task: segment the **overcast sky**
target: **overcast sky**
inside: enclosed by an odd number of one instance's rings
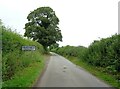
[[[27,21],[26,17],[30,12],[39,7],[46,6],[48,6],[52,8],[55,12],[60,21],[59,23],[59,27],[62,33],[63,37],[63,42],[59,44],[62,46],[67,45],[79,46],[78,45],[86,46],[87,47],[94,40],[98,40],[100,36],[100,38],[105,38],[115,34],[116,33],[118,33],[118,1],[120,0],[0,0],[0,18],[5,25],[10,27],[14,30],[15,29],[17,29],[17,32],[23,35],[25,30],[23,29],[25,24]]]

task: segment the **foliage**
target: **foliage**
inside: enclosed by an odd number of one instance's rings
[[[85,55],[83,55],[84,53],[87,49],[86,47],[80,46],[76,47],[67,45],[67,46],[62,47],[55,50],[55,52],[57,52],[59,54],[66,56],[71,56],[78,57],[79,56],[80,57]]]
[[[55,12],[49,7],[42,7],[38,8],[30,13],[27,18],[28,19],[28,23],[25,24],[25,31],[24,36],[28,37],[29,38],[33,38],[31,39],[35,40],[44,46],[45,49],[49,46],[56,43],[58,41],[62,41],[62,38],[61,31],[60,31],[58,26],[59,20],[55,14]]]
[[[104,68],[100,71],[105,72],[111,75],[113,75],[119,82],[120,80],[120,35],[115,34],[115,35],[112,36],[107,38],[101,39],[100,41],[96,41],[96,40],[92,43],[91,44],[88,48],[82,47],[76,47],[70,46],[62,47],[57,50],[54,51],[64,56],[72,56],[77,57],[81,60],[85,62],[89,65],[91,65],[95,67],[97,67]]]
[[[51,51],[58,48],[59,46],[59,44],[58,43],[54,43],[56,44],[51,44],[53,45],[49,46],[49,50],[51,50]]]
[[[13,87],[12,88],[14,87],[19,88],[17,87],[22,87],[24,89],[24,87],[28,88],[26,87],[32,87],[33,85],[36,81],[36,78],[37,80],[44,66],[44,60],[42,60],[40,59],[44,59],[40,57],[42,56],[40,55],[39,54],[38,59],[41,60],[41,62],[35,62],[31,64],[27,67],[21,70],[22,71],[17,71],[16,73],[11,80],[5,81],[4,82],[2,85],[3,89],[5,89],[9,87]]]
[[[115,74],[118,72],[120,72],[120,41],[119,41],[120,39],[120,35],[116,35],[118,34],[114,35],[111,37],[104,39],[99,40],[101,41],[94,42],[90,45],[86,53],[84,58],[83,59],[88,63],[95,66],[103,67],[106,69],[103,71],[106,71],[110,73]]]
[[[4,28],[6,27],[2,28],[2,46],[3,44],[2,49],[2,75],[3,81],[6,81],[12,79],[13,77],[16,73],[16,72],[21,70],[27,67],[32,63],[39,62],[41,62],[41,59],[39,59],[40,57],[40,53],[41,55],[44,51],[43,47],[39,43],[35,42],[32,41],[24,38],[18,34],[12,31],[10,30],[12,29]],[[27,46],[32,45],[36,46],[36,50],[34,51],[23,51],[22,52],[21,47],[25,45]]]
[[[120,89],[120,83],[119,85],[118,81],[116,81],[115,77],[107,73],[102,72],[101,70],[105,69],[103,68],[97,67],[90,65],[88,65],[85,61],[81,60],[78,59],[80,58],[69,56],[71,57],[67,57],[67,59],[68,59],[75,64],[83,68],[88,71],[93,75],[94,75],[99,78],[103,80],[108,84],[109,84],[118,89]]]
[[[2,88],[2,22],[0,18],[0,88]]]

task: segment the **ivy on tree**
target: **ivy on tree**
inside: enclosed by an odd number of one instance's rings
[[[28,21],[29,22],[25,24],[25,31],[24,36],[29,38],[40,43],[41,44],[42,44],[45,49],[46,50],[48,46],[49,46],[56,43],[57,42],[62,41],[62,37],[61,30],[59,30],[58,23],[59,25],[59,20],[55,14],[55,12],[49,7],[41,7],[39,8],[38,8],[30,13],[27,17]]]

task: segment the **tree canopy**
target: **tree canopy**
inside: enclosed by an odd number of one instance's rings
[[[29,22],[25,24],[25,31],[24,36],[25,36],[34,40],[38,42],[43,45],[45,49],[49,46],[56,43],[57,42],[62,41],[62,36],[61,31],[58,26],[59,22],[59,20],[55,14],[55,10],[54,12],[53,9],[49,7],[42,7],[38,8],[35,10],[31,12],[30,13],[27,17],[28,21]]]

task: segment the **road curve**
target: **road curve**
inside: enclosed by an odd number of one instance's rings
[[[63,57],[58,55],[54,53],[52,53],[52,55],[48,64],[47,68],[42,76],[38,81],[35,86],[36,87],[110,87],[110,86],[106,84],[91,74],[84,70],[84,69],[77,66],[68,60]]]

